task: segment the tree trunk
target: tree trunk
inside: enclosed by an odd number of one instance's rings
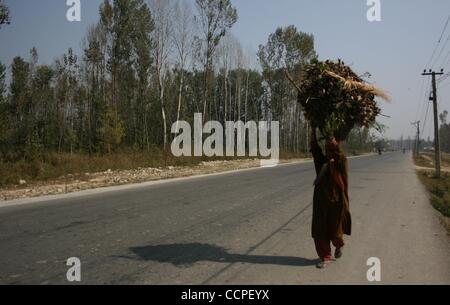
[[[178,104],[176,126],[176,132],[175,137],[178,133],[178,124],[180,119],[180,115],[182,100],[182,96],[184,81],[184,71],[182,70],[180,78],[179,93],[178,100]]]
[[[161,111],[163,122],[163,134],[164,154],[164,165],[166,168],[167,164],[167,126],[165,109],[164,100],[164,89],[161,84],[160,87],[160,95]]]
[[[241,78],[239,75],[238,79],[237,90],[237,105],[238,109],[237,110],[238,116],[237,121],[240,121],[241,119]]]
[[[228,118],[227,116],[227,112],[228,94],[228,90],[227,79],[228,73],[226,69],[224,72],[224,88],[225,92],[224,101],[224,122],[226,122]]]
[[[247,123],[248,104],[248,99],[249,83],[249,72],[247,71],[246,83],[245,98],[245,123]]]

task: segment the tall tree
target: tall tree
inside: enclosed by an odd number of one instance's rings
[[[227,32],[236,22],[238,18],[237,10],[232,5],[230,0],[196,0],[196,5],[198,13],[196,18],[198,21],[202,31],[204,62],[203,60],[204,68],[203,97],[202,96],[203,106],[203,118],[206,119],[208,113],[207,110],[209,87],[212,82],[210,79],[213,73],[213,57],[222,37],[224,37]]]
[[[108,69],[111,75],[111,92],[110,103],[115,112],[124,120],[125,130],[125,143],[130,144],[135,144],[138,138],[137,134],[138,124],[135,113],[140,111],[137,100],[145,96],[145,88],[148,78],[148,74],[150,63],[150,57],[148,51],[150,44],[150,34],[153,29],[153,22],[148,8],[144,0],[114,0],[112,4],[107,0],[105,0],[101,7],[101,23],[108,33]]]
[[[8,153],[13,150],[12,140],[14,135],[14,121],[13,112],[11,108],[6,95],[7,91],[6,78],[6,66],[0,62],[0,124],[1,128],[0,137],[0,160],[5,158]]]
[[[168,63],[169,57],[173,47],[172,40],[172,32],[173,10],[174,8],[172,0],[152,0],[150,3],[150,7],[153,15],[155,27],[153,34],[153,39],[154,45],[153,52],[154,64],[157,82],[158,96],[161,107],[161,113],[163,125],[163,141],[164,149],[166,152],[168,140],[168,134],[166,109],[165,100],[166,77],[169,70]]]
[[[39,143],[42,144],[43,148],[52,149],[53,140],[57,137],[56,130],[54,107],[54,90],[52,87],[52,82],[54,74],[52,67],[44,65],[40,66],[37,66],[35,74],[32,82],[33,102],[34,109],[33,114],[35,122],[35,128],[36,136],[39,140]]]
[[[107,106],[106,93],[107,86],[106,75],[106,54],[108,41],[106,28],[100,23],[88,29],[86,40],[84,42],[84,70],[87,96],[86,99],[86,124],[85,129],[86,131],[85,140],[88,152],[91,153],[95,150],[96,137],[99,124],[100,115],[105,111]]]
[[[149,97],[149,89],[151,73],[151,69],[153,62],[151,51],[153,47],[153,42],[151,34],[154,30],[154,21],[148,6],[144,3],[138,3],[134,16],[135,20],[132,34],[133,54],[133,66],[137,76],[137,92],[135,110],[134,128],[135,130],[135,143],[139,143],[142,148],[146,147],[148,151],[150,145],[149,132],[149,123],[148,114],[150,102]]]
[[[280,27],[275,32],[270,35],[267,43],[259,47],[258,55],[263,71],[263,75],[266,82],[266,110],[272,119],[280,121],[281,129],[281,144],[283,149],[292,149],[300,142],[307,143],[308,130],[307,126],[302,118],[300,106],[296,102],[297,93],[287,81],[284,72],[286,68],[294,75],[297,80],[301,78],[303,65],[317,56],[314,50],[314,39],[313,35],[299,31],[293,26],[289,26],[285,28]],[[298,132],[303,130],[307,130],[302,135]],[[305,141],[300,141],[299,137],[303,137]]]
[[[189,57],[192,51],[192,44],[191,39],[193,32],[192,12],[190,7],[186,0],[177,3],[175,7],[174,29],[173,36],[173,40],[176,52],[177,69],[179,73],[178,101],[176,121],[180,121],[180,115],[182,103],[185,72]]]
[[[217,59],[220,73],[222,73],[222,77],[223,81],[220,86],[223,92],[223,120],[224,122],[228,120],[228,114],[231,112],[228,106],[228,101],[232,99],[227,97],[232,94],[228,92],[230,87],[229,78],[230,70],[232,69],[231,64],[232,50],[235,38],[229,32],[221,41],[218,47],[217,55]]]
[[[56,106],[59,125],[58,145],[58,149],[61,153],[67,146],[72,154],[77,140],[75,132],[75,118],[77,113],[78,89],[79,84],[78,75],[79,64],[78,63],[78,58],[71,48],[69,48],[66,54],[56,61],[56,76],[55,74],[57,84],[56,93]]]
[[[15,57],[11,66],[12,76],[10,87],[10,95],[11,107],[10,109],[15,117],[14,120],[14,125],[15,135],[13,136],[12,143],[15,147],[16,151],[23,157],[25,150],[28,138],[32,133],[32,128],[31,124],[32,118],[31,112],[32,110],[30,84],[29,85],[30,68],[30,64],[20,57]]]

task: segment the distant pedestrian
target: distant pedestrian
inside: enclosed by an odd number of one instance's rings
[[[345,244],[344,239],[344,235],[351,235],[351,216],[349,208],[348,183],[348,162],[338,142],[334,139],[328,142],[325,147],[326,155],[323,152],[317,140],[316,131],[314,127],[311,139],[311,151],[313,155],[317,177],[314,183],[313,215],[312,226],[312,236],[314,239],[316,250],[321,261],[317,266],[319,268],[325,268],[332,260],[332,256],[331,243],[336,248],[335,253],[336,260],[342,256],[342,250]]]

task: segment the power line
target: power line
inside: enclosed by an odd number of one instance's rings
[[[433,63],[432,67],[434,68],[442,54],[445,49],[447,45],[450,40],[450,34],[449,34],[444,44],[441,49],[441,50],[436,58]]]
[[[442,38],[449,23],[450,19],[450,14],[447,20],[443,30],[440,37],[438,42],[440,42]]]
[[[448,87],[450,84],[450,82],[447,80],[450,80],[450,75],[449,75],[450,73],[445,74],[448,75],[447,77],[443,78],[443,77],[439,79],[439,80],[438,84],[440,89],[442,89]]]
[[[437,50],[438,50],[445,33],[450,22],[450,15],[449,15],[445,23],[441,33],[434,49],[433,52],[426,65],[428,68],[435,58],[435,57]],[[426,100],[428,100],[427,95],[428,93],[431,89],[431,84],[429,85],[429,89],[427,89],[424,94],[423,92],[424,88],[424,78],[423,80],[419,95],[419,101],[416,114],[416,120],[417,120],[422,112],[424,107],[422,98],[425,97]],[[440,53],[442,53],[444,49],[442,49]],[[450,39],[450,35],[449,38],[447,39]]]
[[[437,82],[438,84],[442,82],[448,78],[449,76],[450,78],[450,72],[448,73],[447,73],[438,79],[437,78]]]
[[[443,36],[446,30],[450,20],[450,16],[449,16],[446,22],[439,39],[431,56],[431,57],[426,65],[428,67],[430,67],[430,65],[432,62],[440,44]]]
[[[446,32],[448,26],[450,22],[450,14],[446,21],[432,54],[426,65],[428,68],[433,62],[433,68],[441,56],[450,40],[450,33],[445,43],[441,49],[437,57],[435,58],[436,53],[439,49],[439,47]],[[423,96],[427,102],[427,105],[425,117],[423,125],[423,132],[426,126],[430,105],[429,101],[432,98],[427,98],[427,94],[430,92],[432,85],[430,84],[427,90],[423,94],[423,82],[422,84],[419,97],[419,104],[417,108],[421,110],[416,114],[416,118],[418,118],[419,114],[423,113],[423,109],[425,105],[420,101]],[[440,75],[433,72],[433,90],[434,94],[433,99],[436,99],[436,86],[435,75]],[[418,131],[418,142],[420,138],[420,121],[416,121],[413,125],[417,125]],[[450,76],[448,75],[440,78],[438,83],[441,83]],[[443,63],[447,60],[450,55],[450,50],[444,58]],[[427,75],[426,69],[423,75]]]

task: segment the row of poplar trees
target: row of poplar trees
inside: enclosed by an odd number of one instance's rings
[[[196,0],[193,7],[185,0],[113,0],[105,0],[100,6],[98,23],[90,27],[82,43],[82,51],[78,54],[70,48],[51,65],[40,64],[38,50],[31,49],[29,58],[16,57],[8,67],[0,62],[0,153],[3,161],[36,158],[47,152],[70,153],[110,153],[119,149],[147,151],[168,146],[172,140],[171,125],[178,120],[193,121],[193,113],[203,113],[205,120],[229,121],[280,120],[282,149],[294,152],[307,151],[308,127],[296,98],[296,93],[284,76],[284,68],[290,68],[294,71],[301,71],[301,66],[316,57],[313,36],[299,31],[293,26],[277,29],[256,54],[244,49],[230,31],[238,18],[238,13],[229,0]]]

